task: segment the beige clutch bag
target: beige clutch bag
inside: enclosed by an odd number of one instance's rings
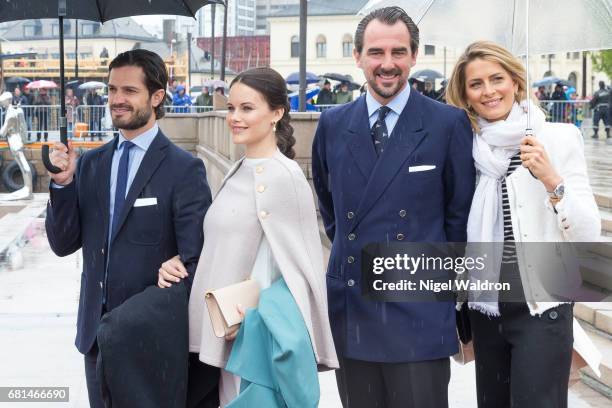
[[[225,337],[228,332],[231,328],[240,324],[242,319],[237,309],[237,305],[241,304],[245,310],[249,308],[257,307],[259,299],[260,289],[259,285],[256,280],[249,279],[245,281],[218,289],[206,292],[205,296],[205,300],[211,320],[214,333],[218,337]]]

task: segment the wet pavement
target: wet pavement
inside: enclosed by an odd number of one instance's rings
[[[88,406],[83,367],[83,359],[74,346],[75,327],[81,265],[80,253],[62,258],[56,257],[50,250],[44,236],[35,233],[43,228],[41,223],[37,228],[31,229],[32,239],[22,250],[23,265],[20,269],[12,270],[0,265],[0,386],[54,386],[70,388],[70,401],[66,403],[23,403],[18,405],[24,407],[57,407],[84,408]],[[452,362],[452,375],[449,392],[451,408],[476,408],[475,395],[474,364],[460,366]],[[571,408],[609,407],[611,402],[581,383],[572,387],[569,397]],[[320,373],[321,393],[320,408],[341,408],[333,372]],[[0,403],[0,407],[14,407],[16,404]]]

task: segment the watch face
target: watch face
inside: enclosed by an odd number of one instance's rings
[[[555,188],[554,193],[556,196],[561,197],[564,195],[564,186],[562,183]]]

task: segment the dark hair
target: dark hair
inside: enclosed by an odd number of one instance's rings
[[[112,60],[109,66],[109,76],[112,69],[127,66],[136,66],[141,68],[145,75],[145,84],[148,90],[150,96],[159,90],[166,92],[168,80],[168,75],[165,63],[160,56],[153,52],[143,49],[136,49],[121,53]],[[155,109],[155,114],[157,120],[164,116],[164,106],[163,99]]]
[[[361,53],[364,45],[364,34],[368,24],[375,19],[387,25],[394,25],[396,22],[401,21],[406,25],[410,35],[410,47],[413,54],[417,52],[419,44],[419,30],[417,26],[402,8],[395,6],[390,7],[386,7],[374,10],[364,17],[359,23],[356,30],[354,44],[355,48],[358,53]]]
[[[276,132],[275,132],[278,148],[284,155],[291,159],[295,159],[295,152],[293,148],[296,141],[295,137],[293,136],[294,130],[290,123],[290,106],[287,94],[286,84],[284,78],[276,71],[270,68],[264,67],[258,67],[241,72],[230,84],[230,88],[237,83],[241,83],[261,93],[271,109],[274,110],[281,108],[284,110],[283,116],[276,124]]]

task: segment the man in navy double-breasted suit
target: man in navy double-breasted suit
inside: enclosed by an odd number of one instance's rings
[[[79,160],[73,147],[55,144],[50,160],[63,171],[51,175],[50,200],[47,210],[46,229],[51,248],[58,256],[65,256],[83,248],[83,266],[77,322],[76,346],[85,356],[85,371],[91,408],[103,407],[99,381],[96,374],[97,343],[96,338],[102,315],[111,311],[158,281],[158,271],[164,261],[179,254],[191,281],[203,244],[203,219],[212,199],[203,162],[176,146],[159,130],[156,119],[163,116],[163,103],[167,81],[165,62],[157,55],[147,50],[133,50],[118,55],[109,66],[109,105],[114,125],[121,132],[113,141],[85,153]],[[186,325],[175,329],[187,331]],[[185,300],[188,293],[187,286],[184,290]],[[132,380],[138,379],[126,378],[126,385]]]
[[[448,406],[447,390],[450,377],[450,356],[458,351],[454,302],[413,302],[391,303],[375,302],[362,297],[361,250],[367,244],[379,242],[465,242],[467,220],[475,184],[475,171],[472,158],[472,133],[468,117],[463,111],[434,101],[411,89],[407,81],[410,69],[416,62],[419,38],[418,28],[401,8],[390,7],[374,11],[364,18],[357,28],[354,55],[368,82],[368,93],[353,102],[324,112],[320,118],[312,153],[313,178],[327,235],[333,244],[327,274],[329,314],[341,366],[337,373],[337,380],[344,408],[383,407],[420,408]]]

